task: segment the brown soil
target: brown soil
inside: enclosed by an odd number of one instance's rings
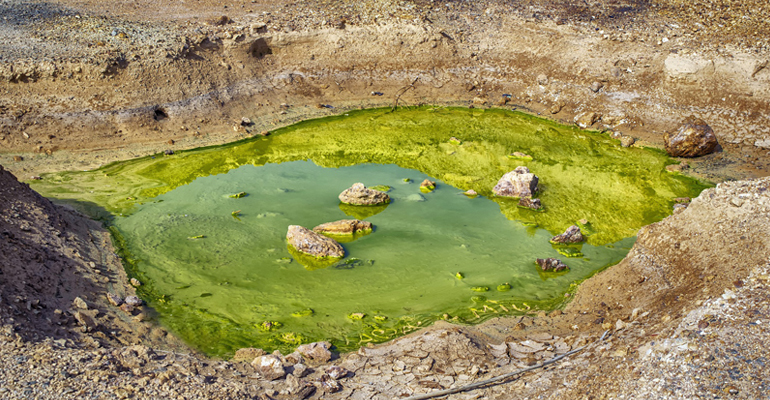
[[[259,379],[251,365],[208,360],[192,353],[161,328],[144,321],[151,310],[122,311],[106,302],[106,293],[133,294],[105,229],[70,210],[55,206],[16,181],[8,170],[23,180],[47,171],[87,168],[160,151],[229,142],[302,119],[362,107],[392,105],[400,89],[416,82],[399,100],[406,105],[429,103],[517,108],[569,123],[581,111],[596,111],[604,117],[592,128],[613,130],[637,138],[641,144],[660,146],[663,134],[691,113],[711,124],[724,150],[692,161],[691,173],[717,182],[768,175],[770,80],[767,5],[760,1],[698,0],[609,1],[588,2],[533,0],[511,3],[500,1],[331,1],[291,2],[138,1],[110,4],[90,0],[45,2],[16,0],[0,3],[0,165],[0,238],[0,363],[0,398],[232,398],[236,397],[397,398],[477,381],[541,361],[592,341],[608,329],[610,337],[547,369],[452,398],[626,398],[763,397],[768,383],[762,368],[767,356],[768,240],[769,180],[724,183],[703,193],[687,210],[641,230],[637,243],[625,261],[585,282],[567,308],[551,314],[492,320],[476,328],[438,325],[393,342],[343,356],[335,362],[353,371],[335,394],[323,392],[321,365],[309,375],[271,382]],[[239,129],[240,118],[248,117],[257,125]],[[509,104],[499,103],[504,93],[513,95]]]

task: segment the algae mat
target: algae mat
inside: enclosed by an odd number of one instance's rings
[[[226,356],[238,348],[251,346],[288,351],[303,341],[330,340],[341,350],[390,339],[441,318],[472,324],[493,316],[559,307],[576,283],[623,258],[632,244],[636,230],[669,214],[675,197],[696,196],[705,186],[688,178],[664,171],[670,159],[656,150],[620,147],[618,142],[598,133],[586,132],[509,111],[425,108],[397,110],[367,110],[301,123],[276,131],[270,138],[257,138],[225,146],[133,160],[92,171],[52,174],[33,186],[45,195],[62,199],[110,220],[123,249],[129,273],[147,283],[139,290],[159,313],[161,322],[207,354]],[[352,214],[373,222],[376,231],[345,244],[347,259],[332,265],[317,265],[290,253],[284,239],[287,225],[313,226]],[[544,213],[518,208],[514,200],[493,197],[491,191],[498,178],[519,165],[525,165],[541,179],[539,196],[545,207]],[[394,202],[387,207],[366,210],[340,206],[336,195],[357,181],[389,186]],[[588,219],[586,245],[554,248],[547,240],[580,219]],[[537,257],[560,257],[571,267],[568,272],[544,274],[533,263]],[[427,177],[439,181],[437,191],[421,194],[418,183]],[[516,151],[532,155],[532,160],[509,158]],[[472,188],[481,195],[470,199],[461,192]],[[229,197],[243,191],[245,198]]]

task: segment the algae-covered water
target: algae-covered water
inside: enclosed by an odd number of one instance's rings
[[[671,161],[659,151],[620,147],[618,142],[598,133],[582,131],[511,111],[426,108],[392,111],[381,109],[352,112],[340,116],[308,121],[275,131],[269,138],[257,138],[228,145],[118,163],[94,171],[53,174],[33,186],[42,193],[69,202],[109,221],[121,246],[129,273],[145,283],[139,291],[159,313],[160,322],[202,351],[224,357],[241,347],[290,350],[300,343],[329,339],[341,350],[350,350],[368,342],[381,342],[442,319],[474,324],[492,316],[558,308],[576,283],[623,258],[633,243],[636,230],[669,214],[675,197],[696,196],[705,186],[687,177],[667,173],[664,166]],[[343,244],[348,255],[341,262],[318,264],[290,252],[284,239],[288,225],[312,226],[353,216],[373,222],[375,231]],[[522,164],[541,178],[539,197],[545,206],[544,213],[518,208],[514,200],[492,197],[491,189],[500,176]],[[340,205],[337,195],[355,182],[388,186],[393,202],[386,207],[360,208]],[[552,246],[547,239],[586,218],[587,243],[569,247]],[[542,257],[560,257],[571,269],[558,273],[542,273],[533,262]],[[427,177],[438,182],[436,191],[422,194],[418,184]],[[528,153],[532,161],[507,157],[513,151]],[[461,194],[468,188],[479,192],[478,198]],[[508,282],[511,290],[497,291],[497,287]],[[449,137],[457,137],[462,143],[450,143]],[[229,197],[243,191],[246,197]]]

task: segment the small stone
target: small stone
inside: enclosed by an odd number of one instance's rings
[[[468,190],[463,193],[467,196],[477,196],[478,194],[475,190],[471,189]]]
[[[534,199],[529,197],[524,197],[519,199],[518,206],[521,207],[526,208],[534,210],[541,210],[542,208],[541,200],[537,198]]]
[[[549,112],[552,114],[556,114],[560,112],[564,106],[564,103],[562,102],[558,102],[556,103],[555,103],[549,108]]]
[[[325,370],[325,374],[326,374],[330,377],[335,380],[341,379],[349,374],[348,370],[342,367],[338,366],[331,366]]]
[[[268,131],[264,130],[260,132],[259,135],[264,136],[269,136],[271,133]]]
[[[170,149],[168,149],[164,151],[164,154],[167,155],[173,155],[174,153],[174,151]]]
[[[622,136],[620,140],[621,140],[621,146],[626,148],[631,146],[635,143],[635,139],[633,137],[627,136]]]
[[[323,374],[319,380],[319,383],[323,391],[329,393],[335,393],[341,390],[342,388],[341,384],[326,374]]]
[[[678,214],[682,212],[688,207],[689,203],[678,203],[673,206],[673,213],[674,215]]]
[[[255,348],[241,348],[236,351],[231,361],[234,362],[245,362],[252,363],[256,358],[267,354],[263,349]]]
[[[738,197],[732,197],[730,200],[730,204],[735,207],[740,207],[744,204],[744,200]]]
[[[21,156],[13,156],[13,161],[16,162],[20,162],[24,160],[25,159]]]
[[[484,99],[480,97],[474,97],[473,100],[473,104],[476,105],[483,105],[487,103],[488,102]]]
[[[97,325],[92,316],[86,313],[81,311],[77,311],[74,315],[75,318],[81,326],[83,326],[86,331],[91,331],[95,329]]]
[[[603,83],[598,81],[594,81],[591,85],[590,88],[592,92],[597,93],[604,87],[604,84]]]
[[[556,272],[568,269],[566,265],[559,260],[554,258],[547,258],[545,259],[537,259],[536,262],[540,267],[544,271],[551,271]]]
[[[420,185],[420,190],[424,192],[428,192],[433,191],[436,187],[436,182],[428,179],[425,179]]]
[[[130,284],[135,287],[140,287],[142,284],[139,280],[135,278],[131,278],[130,280]]]
[[[167,143],[170,145],[174,145],[175,143],[176,142],[172,139],[169,139]]]
[[[251,364],[255,368],[262,378],[269,380],[274,380],[282,378],[287,374],[279,357],[272,354],[256,357]]]
[[[601,117],[601,115],[595,112],[583,112],[574,117],[574,121],[578,126],[585,129],[591,126],[598,121]]]
[[[329,350],[331,347],[331,343],[327,342],[312,342],[314,343],[304,344],[299,347],[295,350],[301,354],[309,360],[316,363],[324,363],[330,360],[333,354]]]
[[[619,319],[618,319],[615,324],[615,329],[617,330],[621,330],[626,328],[628,324],[623,321]]]
[[[302,362],[303,361],[303,357],[302,356],[299,352],[295,351],[290,354],[283,357],[284,362],[289,365],[294,365]]]
[[[88,306],[86,302],[81,298],[80,297],[76,297],[73,301],[74,306],[79,309],[86,310],[88,310]]]
[[[135,307],[125,303],[125,301],[123,304],[119,306],[120,309],[126,313],[130,314],[134,311]]]
[[[119,296],[115,294],[111,293],[107,293],[106,297],[111,305],[118,307],[122,304],[123,304],[123,299]]]
[[[540,74],[536,77],[536,81],[538,85],[547,85],[549,81],[548,77],[544,74]]]
[[[559,244],[564,243],[576,243],[583,242],[584,238],[580,229],[577,225],[572,225],[562,234],[553,237],[549,242]]]
[[[293,366],[292,375],[296,376],[297,378],[301,378],[305,376],[311,372],[311,371],[305,364],[301,363],[298,363]]]
[[[127,296],[124,300],[125,304],[129,305],[133,307],[138,307],[142,305],[143,301],[137,296],[131,295],[133,296]]]
[[[242,117],[240,124],[243,126],[249,126],[253,125],[253,123],[250,119],[246,117]]]

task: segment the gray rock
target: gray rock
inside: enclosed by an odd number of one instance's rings
[[[665,148],[669,155],[676,157],[695,157],[713,153],[716,149],[718,142],[717,138],[710,126],[700,119],[693,116],[689,116],[683,122],[679,128],[674,132],[667,133],[664,137]]]
[[[590,88],[592,92],[593,91],[595,93],[599,92],[604,86],[602,82],[596,81],[595,81],[591,84]]]
[[[559,260],[554,258],[548,258],[544,259],[537,259],[536,261],[537,263],[543,271],[551,271],[556,272],[564,270],[568,268],[566,265]]]
[[[292,375],[296,376],[297,378],[301,378],[309,374],[311,371],[306,365],[300,362],[294,365],[292,371]]]
[[[336,366],[332,366],[328,367],[325,371],[325,374],[331,377],[332,379],[337,380],[342,378],[348,375],[350,371],[340,366],[338,366],[334,365]]]
[[[292,225],[288,227],[287,235],[287,239],[290,245],[299,252],[316,257],[321,257],[342,258],[345,254],[344,248],[335,240],[298,225]]]
[[[550,242],[558,244],[565,243],[578,243],[583,241],[584,237],[580,229],[577,225],[572,225],[562,234],[553,237]]]
[[[327,342],[313,342],[315,343],[304,344],[299,347],[295,350],[311,361],[317,363],[324,363],[330,360],[332,355],[329,349],[331,347],[331,343]]]
[[[363,183],[356,183],[352,185],[352,187],[347,189],[340,194],[339,198],[342,203],[354,205],[378,205],[390,203],[390,198],[386,193],[376,190],[366,188]]]
[[[517,197],[521,198],[526,197],[531,197],[537,191],[539,178],[537,176],[530,172],[528,168],[524,166],[519,166],[514,170],[504,175],[493,189],[496,196]]]
[[[269,380],[274,380],[282,378],[287,375],[280,358],[272,354],[261,356],[256,358],[251,364],[264,379]]]
[[[142,300],[139,297],[131,295],[133,296],[127,296],[124,301],[125,303],[126,304],[133,307],[137,307],[142,305],[143,304]]]
[[[123,305],[123,299],[119,296],[115,294],[111,293],[107,293],[106,298],[107,296],[108,301],[114,306],[119,307],[122,303]]]

